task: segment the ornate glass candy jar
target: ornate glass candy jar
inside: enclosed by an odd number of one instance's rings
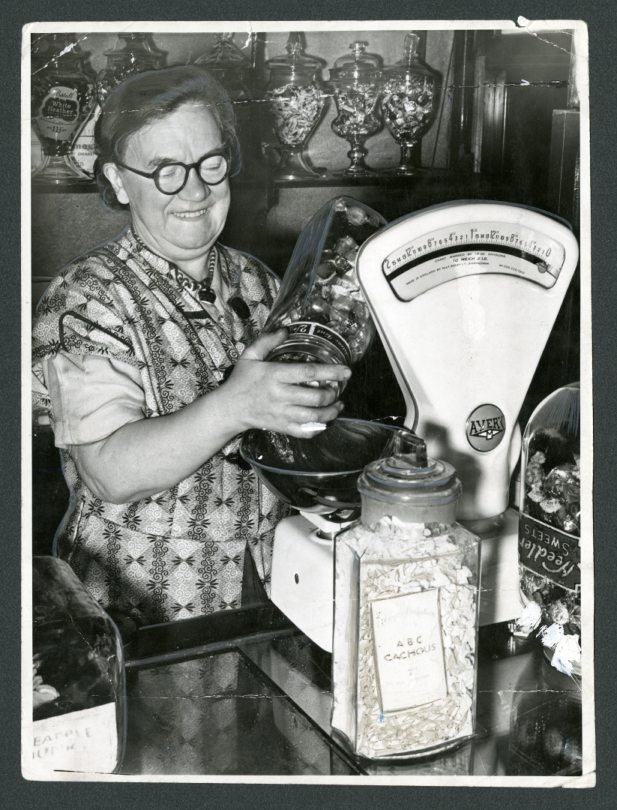
[[[519,560],[521,595],[526,606],[513,628],[516,635],[527,635],[537,632],[554,666],[567,674],[580,672],[580,530],[581,526],[580,479],[580,383],[573,383],[555,391],[538,406],[529,420],[523,438],[519,535]]]
[[[331,125],[335,134],[349,142],[352,149],[347,153],[351,163],[342,174],[355,176],[368,174],[372,171],[366,164],[364,159],[368,152],[364,145],[366,139],[380,130],[382,125],[377,109],[381,91],[381,76],[382,60],[380,56],[366,52],[368,41],[355,41],[349,46],[353,53],[344,55],[336,60],[330,72],[330,78],[337,110],[337,115]]]
[[[335,550],[335,605],[333,647],[333,704],[332,725],[357,756],[373,759],[423,757],[453,747],[473,735],[475,720],[479,575],[479,540],[455,521],[455,509],[462,487],[451,464],[423,457],[420,452],[397,455],[368,464],[358,481],[362,502],[361,520],[337,536]]]
[[[400,147],[400,163],[395,173],[405,175],[413,175],[419,171],[413,165],[412,150],[428,130],[434,121],[441,82],[441,75],[424,65],[418,54],[419,36],[414,33],[408,33],[405,38],[403,58],[394,65],[384,69],[382,105],[383,118],[387,128]]]
[[[32,46],[32,86],[31,107],[32,125],[43,150],[43,161],[33,174],[34,183],[45,185],[73,185],[87,182],[89,178],[83,173],[71,154],[72,145],[78,132],[94,103],[94,76],[84,62],[85,55],[80,48],[76,36],[72,34],[47,34],[39,37]]]
[[[94,174],[95,155],[94,140],[94,128],[101,110],[101,106],[111,89],[132,74],[151,69],[157,69],[165,66],[166,52],[159,50],[152,40],[151,35],[142,33],[118,34],[119,40],[114,49],[104,52],[107,59],[107,66],[96,76],[96,90],[97,102],[78,135],[73,148],[73,155],[83,172],[91,178]]]
[[[150,33],[119,33],[117,42],[114,48],[105,52],[107,63],[106,67],[99,72],[97,79],[97,92],[99,101],[103,102],[111,89],[131,75],[144,71],[162,68],[166,66],[166,52],[159,49],[154,42]]]
[[[298,238],[277,298],[266,325],[266,330],[273,331],[284,326],[288,329],[288,338],[273,351],[269,359],[285,361],[353,364],[363,356],[375,331],[369,309],[359,285],[355,268],[355,259],[361,244],[386,223],[382,216],[367,206],[348,197],[338,197],[325,204],[311,219]]]
[[[210,52],[198,58],[194,63],[207,69],[224,87],[233,105],[236,121],[236,131],[241,144],[242,162],[244,167],[257,164],[260,159],[258,140],[254,135],[254,110],[252,86],[252,76],[253,66],[251,60],[234,42],[234,32],[216,33],[215,42]]]
[[[225,88],[232,101],[237,102],[251,101],[252,95],[249,88],[252,65],[250,59],[234,44],[234,32],[216,33],[215,44],[207,55],[202,56],[195,60],[195,64],[201,65],[213,74]]]
[[[266,95],[273,129],[279,145],[280,160],[276,175],[278,179],[293,179],[319,176],[320,172],[312,167],[304,155],[304,151],[309,139],[321,120],[326,108],[327,98],[321,86],[320,74],[325,62],[305,53],[304,36],[301,32],[291,32],[286,46],[287,55],[276,56],[265,63],[270,75]]]

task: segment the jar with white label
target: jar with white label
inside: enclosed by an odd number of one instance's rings
[[[336,538],[335,563],[335,607],[333,645],[333,729],[357,756],[372,759],[404,759],[440,753],[473,737],[475,721],[479,584],[479,539],[455,521],[455,512],[462,488],[453,466],[443,461],[423,458],[418,451],[378,460],[367,466],[357,482],[362,501],[362,519]]]
[[[32,44],[31,120],[33,128],[42,149],[43,159],[33,174],[33,181],[40,186],[78,186],[88,182],[88,178],[73,158],[72,147],[78,132],[94,105],[94,74],[87,60],[87,54],[81,50],[78,37],[73,34],[41,34]]]

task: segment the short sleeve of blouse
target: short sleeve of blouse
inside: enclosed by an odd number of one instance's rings
[[[43,365],[60,352],[76,357],[93,356],[114,360],[130,365],[139,371],[139,366],[129,337],[126,332],[127,319],[127,303],[122,300],[122,290],[115,283],[113,270],[106,262],[104,255],[93,254],[75,261],[69,265],[51,282],[38,305],[34,320],[32,335],[33,372],[38,382],[33,394],[35,412],[43,414],[49,407],[49,398]]]
[[[42,363],[50,399],[49,413],[57,448],[91,443],[107,437],[124,425],[144,418],[145,398],[138,371],[126,363],[93,355],[71,355],[62,352]]]

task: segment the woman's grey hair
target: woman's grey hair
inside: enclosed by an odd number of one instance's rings
[[[122,162],[128,138],[145,126],[167,116],[186,103],[200,103],[211,113],[219,128],[223,141],[229,147],[231,155],[231,176],[237,174],[241,167],[240,149],[235,127],[235,118],[232,103],[220,83],[205,69],[196,65],[187,65],[148,71],[131,76],[112,89],[104,103],[94,131],[96,160],[94,168],[96,180],[101,195],[108,208],[124,209],[129,206],[119,203],[110,183],[103,173],[105,163]]]

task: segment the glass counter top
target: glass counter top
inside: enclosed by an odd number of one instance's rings
[[[331,702],[330,657],[271,609],[250,614],[251,620],[239,616],[236,631],[232,617],[223,617],[225,639],[217,638],[218,629],[192,619],[189,624],[161,625],[127,648],[127,741],[121,774],[167,775],[276,776],[504,776],[575,775],[580,773],[580,686],[556,672],[547,672],[554,682],[546,683],[547,665],[537,647],[511,639],[504,625],[481,629],[479,658],[476,737],[446,754],[426,759],[383,764],[354,758],[330,731]],[[167,639],[167,653],[161,652],[161,639]]]

